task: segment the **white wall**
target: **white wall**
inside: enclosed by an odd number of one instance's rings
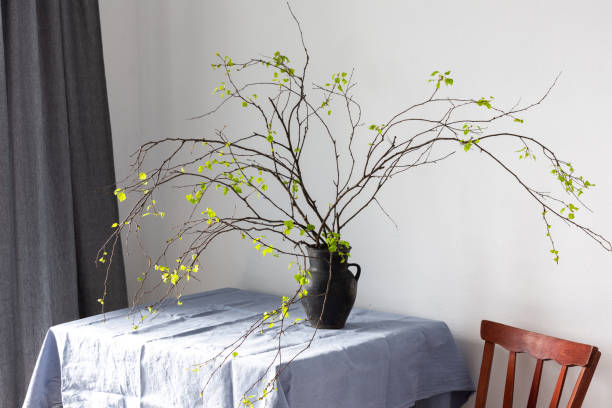
[[[599,408],[612,406],[612,256],[582,234],[557,223],[553,227],[562,258],[558,266],[552,262],[540,220],[540,210],[508,175],[477,153],[460,154],[438,165],[413,171],[382,194],[381,200],[400,227],[399,232],[374,209],[347,230],[355,261],[363,266],[357,302],[359,306],[444,320],[449,325],[476,381],[482,348],[478,327],[483,318],[600,346],[603,356],[584,407]],[[511,2],[459,1],[315,1],[291,3],[301,20],[312,58],[311,78],[325,78],[333,72],[355,68],[360,82],[358,92],[367,122],[379,121],[427,94],[426,76],[434,69],[454,70],[454,94],[475,97],[494,95],[499,103],[509,107],[521,96],[525,102],[541,95],[560,70],[564,73],[547,101],[525,117],[524,132],[536,135],[574,163],[578,171],[592,178],[598,187],[585,196],[595,214],[580,210],[579,219],[612,237],[612,179],[609,175],[609,155],[612,148],[609,121],[612,104],[612,27],[609,22],[612,6],[608,0],[582,2],[518,0]],[[296,30],[282,1],[221,1],[103,0],[100,5],[117,175],[126,176],[129,155],[142,141],[169,136],[203,136],[212,124],[184,119],[208,109],[214,101],[210,92],[221,79],[208,68],[217,50],[236,57],[279,51],[299,58],[300,51]],[[192,291],[228,286],[287,294],[294,288],[285,264],[259,257],[247,246],[234,257],[230,248],[242,246],[239,239],[219,245],[207,261],[209,273]],[[168,218],[162,223],[151,224],[145,239],[147,246],[160,242],[186,206],[182,196],[167,199]],[[130,294],[143,262],[135,251],[126,257]],[[525,396],[533,364],[519,357],[521,383],[518,390]],[[491,396],[500,401],[506,355],[493,366],[498,375]],[[513,153],[506,158],[521,171],[547,173],[544,164],[518,162]],[[230,116],[222,116],[215,125],[243,126]],[[552,394],[553,374],[549,368],[545,396]],[[534,178],[545,187],[549,177]]]

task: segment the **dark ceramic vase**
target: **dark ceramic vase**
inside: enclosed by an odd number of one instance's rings
[[[330,275],[330,251],[326,248],[319,248],[307,247],[309,257],[310,273],[309,282],[305,287],[309,292],[301,301],[311,326],[321,329],[339,329],[343,328],[354,304],[357,291],[357,284],[361,270],[360,265],[353,263],[341,262],[341,257],[336,251],[331,258],[331,281],[329,281]],[[349,270],[350,265],[356,267],[357,271],[354,276]],[[329,291],[326,297],[325,295],[329,282]]]

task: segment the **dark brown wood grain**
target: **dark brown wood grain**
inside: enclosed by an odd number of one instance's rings
[[[558,408],[569,367],[578,366],[582,368],[568,402],[567,408],[580,408],[583,402],[601,354],[596,347],[545,335],[494,322],[483,320],[481,324],[481,336],[485,343],[476,399],[475,408],[486,408],[488,388],[494,353],[495,345],[498,344],[510,352],[508,363],[503,404],[503,408],[512,408],[513,404],[516,363],[516,353],[527,353],[538,360],[536,364],[527,404],[527,408],[533,408],[537,407],[537,402],[544,361],[553,360],[560,364],[561,368],[550,405],[551,408]]]

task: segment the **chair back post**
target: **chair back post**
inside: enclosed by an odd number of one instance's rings
[[[585,397],[601,355],[601,352],[595,347],[595,352],[591,361],[588,366],[582,368],[577,381],[570,398],[568,404],[568,408],[579,408],[581,407]]]
[[[495,344],[491,342],[485,341],[482,361],[477,391],[476,400],[474,408],[485,408],[486,404],[489,382],[492,365]]]

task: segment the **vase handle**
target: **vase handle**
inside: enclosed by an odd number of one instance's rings
[[[361,266],[356,263],[348,263],[347,266],[347,268],[353,266],[355,266],[357,269],[357,271],[354,277],[355,277],[355,280],[358,281],[360,276],[361,270]]]

